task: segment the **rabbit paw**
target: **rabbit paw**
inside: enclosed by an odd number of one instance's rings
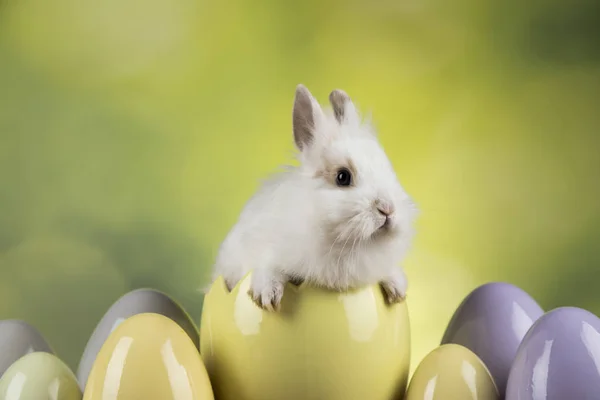
[[[279,311],[286,281],[277,275],[271,275],[262,271],[257,271],[253,273],[251,285],[248,293],[254,302],[260,307],[268,311]]]
[[[388,304],[392,304],[397,303],[402,301],[406,298],[407,286],[407,280],[405,275],[403,271],[399,271],[391,277],[381,282],[381,286],[385,294]]]

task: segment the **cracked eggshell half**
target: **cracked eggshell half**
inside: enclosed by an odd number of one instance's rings
[[[337,292],[313,287],[303,284],[298,286],[288,283],[285,289],[280,311],[275,313],[261,310],[247,294],[251,277],[249,273],[230,293],[221,277],[216,280],[205,297],[201,323],[200,347],[217,399],[228,400],[244,398],[267,400],[321,398],[331,400],[365,399],[380,400],[396,398],[404,393],[408,377],[410,356],[410,328],[406,301],[391,306],[387,305],[379,284],[347,292]]]

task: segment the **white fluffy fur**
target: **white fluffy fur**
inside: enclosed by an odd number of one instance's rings
[[[288,280],[299,278],[311,284],[337,290],[342,290],[381,282],[391,302],[405,297],[407,285],[405,276],[399,264],[403,258],[413,236],[412,224],[417,211],[415,205],[399,183],[391,164],[370,126],[362,122],[352,102],[347,102],[343,121],[338,122],[332,113],[322,111],[317,102],[313,101],[314,132],[312,143],[299,153],[300,166],[287,168],[264,183],[262,187],[247,203],[238,220],[221,245],[215,266],[213,279],[223,276],[228,286],[233,287],[248,271],[252,270],[251,294],[260,305],[268,309],[277,308],[283,294],[283,287]],[[354,187],[338,187],[323,173],[339,166],[346,166],[349,161],[355,170]],[[393,207],[389,229],[379,229],[384,219],[375,206],[376,201]]]

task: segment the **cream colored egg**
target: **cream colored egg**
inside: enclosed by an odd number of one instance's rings
[[[109,336],[100,350],[90,373],[84,395],[84,400],[123,400],[146,399],[175,400],[214,400],[212,389],[206,370],[195,345],[185,331],[176,323],[164,316],[152,313],[142,313],[131,317],[122,322]]]
[[[54,355],[44,352],[34,352],[21,357],[7,369],[0,380],[0,400],[43,400],[47,399],[58,400],[81,400],[82,394],[73,372],[59,359]]]
[[[98,353],[107,337],[112,333],[121,322],[134,315],[144,313],[155,313],[168,317],[181,326],[198,348],[199,344],[198,330],[190,317],[180,305],[164,293],[151,289],[138,289],[125,294],[114,303],[103,316],[90,337],[82,355],[76,374],[81,388],[85,390],[87,379]]]
[[[409,385],[406,400],[499,400],[498,391],[488,370],[481,360],[471,351],[462,346],[454,344],[446,344],[437,348],[426,356],[416,369]]]

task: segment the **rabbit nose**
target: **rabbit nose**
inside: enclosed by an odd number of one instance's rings
[[[394,211],[393,207],[390,206],[386,204],[378,203],[376,207],[380,214],[386,217],[389,217]]]

